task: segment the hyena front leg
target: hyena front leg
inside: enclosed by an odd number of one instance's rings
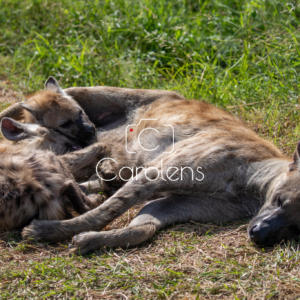
[[[92,231],[82,233],[73,237],[72,243],[69,247],[70,252],[76,254],[85,254],[100,249],[105,246],[113,248],[125,248],[137,246],[142,243],[148,240],[153,236],[155,232],[164,228],[173,223],[185,223],[192,221],[200,223],[219,222],[231,222],[239,219],[248,218],[251,206],[254,213],[255,209],[253,204],[245,203],[236,203],[237,199],[234,199],[235,205],[225,198],[223,193],[214,193],[198,192],[193,195],[171,195],[161,199],[155,200],[144,206],[138,214],[132,221],[128,227],[107,231],[98,232]]]
[[[191,221],[199,221],[203,222],[208,221],[208,217],[212,217],[208,212],[204,205],[201,205],[198,198],[187,196],[179,196],[172,195],[165,198],[152,201],[144,207],[133,220],[127,228],[98,232],[93,231],[79,234],[73,238],[72,243],[69,247],[71,253],[83,255],[106,246],[113,248],[121,247],[122,248],[134,247],[150,239],[156,231],[164,228],[173,223],[183,223]],[[207,197],[201,197],[201,200],[207,199]]]
[[[62,221],[40,221],[34,220],[31,225],[24,228],[23,233],[23,237],[31,237],[40,240],[57,241],[67,239],[82,232],[89,231],[100,231],[113,220],[121,215],[134,205],[147,199],[161,191],[168,190],[175,188],[174,182],[169,183],[163,180],[153,181],[148,180],[158,177],[156,172],[148,172],[147,177],[144,170],[137,177],[137,179],[128,182],[109,199],[97,208],[73,219]]]
[[[85,168],[91,166],[91,174],[95,173],[95,167],[98,161],[102,158],[106,156],[109,151],[107,146],[100,143],[97,143],[78,151],[68,153],[61,156],[60,157],[66,165],[75,178],[81,177],[81,171]]]

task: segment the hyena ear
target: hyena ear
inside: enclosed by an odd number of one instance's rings
[[[298,167],[300,155],[300,141],[298,141],[296,148],[293,154],[293,164],[292,162],[289,166],[289,171],[293,171],[297,169]]]
[[[30,104],[20,103],[18,104],[24,109],[31,113],[36,123],[40,123],[38,121],[40,118],[39,114],[34,105]]]
[[[1,124],[1,129],[3,136],[7,139],[11,141],[19,141],[28,137],[28,135],[25,124],[22,124],[10,118],[5,117],[5,118],[2,119]]]
[[[60,87],[58,82],[54,77],[50,76],[45,83],[45,89],[53,92],[56,93],[64,95],[66,95],[62,89]]]

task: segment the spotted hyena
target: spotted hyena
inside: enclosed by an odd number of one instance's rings
[[[298,215],[300,204],[300,178],[299,167],[300,147],[298,143],[292,159],[285,156],[271,143],[263,139],[247,127],[239,119],[216,107],[204,102],[185,99],[176,93],[154,92],[155,96],[146,90],[141,93],[140,97],[126,89],[117,89],[105,87],[91,87],[89,88],[75,88],[64,90],[76,100],[83,98],[92,100],[90,109],[94,115],[90,118],[102,128],[98,139],[110,149],[109,158],[114,160],[107,164],[119,185],[118,191],[99,207],[74,219],[61,221],[33,221],[30,226],[24,228],[22,236],[52,241],[56,241],[74,236],[70,251],[83,254],[105,246],[120,247],[136,246],[150,238],[155,232],[173,223],[182,223],[192,221],[204,223],[209,222],[228,222],[252,217],[257,214],[249,224],[249,236],[253,242],[263,245],[272,245],[284,239],[297,238],[300,232],[300,223]],[[137,203],[154,198],[138,214],[128,227],[118,230],[100,231],[109,223]],[[98,171],[105,174],[107,160],[104,160]]]
[[[21,144],[12,145],[8,143],[0,143],[0,230],[22,227],[30,223],[33,219],[42,220],[63,220],[71,217],[70,208],[73,208],[77,213],[82,214],[98,206],[102,201],[102,195],[94,195],[86,196],[79,187],[68,167],[72,165],[76,166],[76,162],[72,161],[73,157],[68,154],[62,158],[57,156],[51,151],[36,150],[35,145],[26,144],[26,148]],[[105,147],[95,144],[89,150],[89,158],[92,153],[100,158],[101,154]],[[82,162],[87,152],[86,149],[79,151],[77,155],[82,155]]]

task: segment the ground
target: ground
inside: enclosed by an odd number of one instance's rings
[[[43,87],[43,82],[51,75],[55,76],[63,87],[101,85],[137,88],[157,88],[177,91],[188,98],[204,99],[237,115],[253,130],[276,145],[287,155],[291,155],[299,139],[300,125],[299,103],[300,61],[300,7],[297,1],[289,0],[214,0],[210,1],[190,0],[175,1],[165,0],[96,0],[92,1],[72,0],[26,0],[20,1],[2,0],[0,14],[0,96],[1,110],[16,101],[22,100]],[[299,244],[293,241],[270,249],[257,248],[247,240],[246,228],[247,220],[232,224],[198,224],[192,223],[172,226],[156,234],[150,241],[133,249],[104,249],[84,257],[68,256],[67,247],[69,240],[59,244],[25,242],[18,231],[0,232],[0,298],[5,299],[73,299],[296,299],[300,297]],[[105,229],[125,227],[139,209],[133,208]]]

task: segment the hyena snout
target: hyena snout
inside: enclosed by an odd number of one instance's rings
[[[94,126],[90,124],[86,123],[83,123],[83,127],[86,133],[86,134],[94,136],[96,131]]]
[[[276,208],[268,211],[266,213],[262,213],[256,216],[250,223],[248,229],[248,234],[251,241],[259,246],[265,246],[270,247],[280,243],[287,240],[293,239],[298,240],[299,238],[300,231],[297,225],[292,223],[287,216],[282,208]]]
[[[85,118],[79,118],[76,122],[78,130],[78,137],[82,142],[84,147],[90,145],[96,141],[96,130],[94,125],[89,120],[85,120]]]

